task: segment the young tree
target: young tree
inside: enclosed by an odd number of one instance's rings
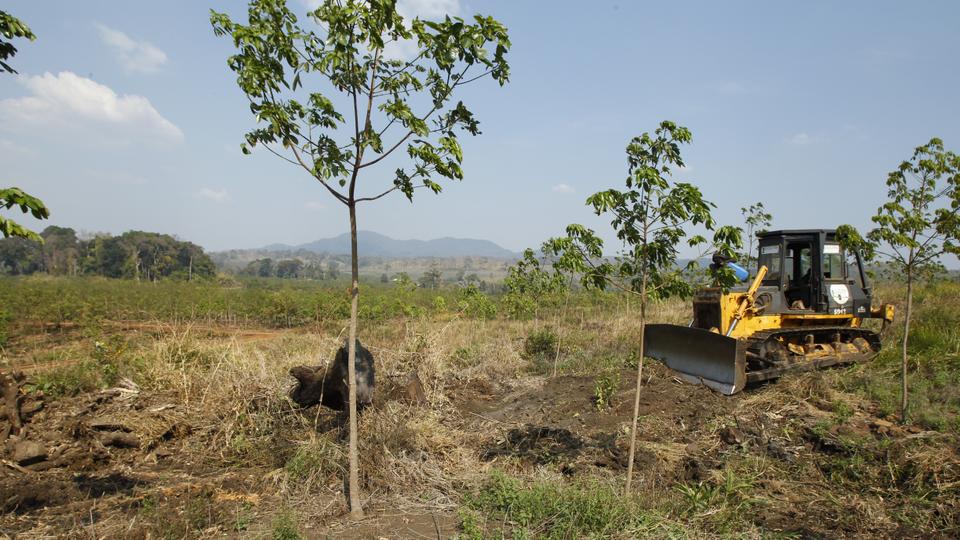
[[[9,40],[16,38],[23,38],[33,41],[36,37],[27,25],[0,9],[0,44],[0,73],[6,72],[12,74],[18,73],[6,61],[12,58],[17,52],[16,48]],[[49,210],[40,199],[32,196],[15,187],[9,188],[0,188],[0,207],[7,209],[17,207],[24,213],[30,212],[36,219],[49,218]],[[37,241],[42,243],[43,239],[36,233],[20,225],[11,219],[0,216],[0,232],[5,237],[19,237]]]
[[[419,20],[406,21],[397,13],[395,0],[328,0],[307,15],[318,29],[301,25],[284,0],[250,0],[247,25],[234,22],[226,14],[210,12],[215,34],[230,36],[238,52],[227,60],[260,126],[246,134],[245,153],[258,144],[309,174],[348,211],[351,239],[351,315],[348,340],[350,441],[349,498],[352,516],[362,517],[358,485],[355,373],[355,353],[359,291],[357,229],[357,206],[399,191],[411,200],[418,187],[439,193],[442,187],[433,178],[462,179],[462,150],[457,138],[460,132],[479,134],[478,122],[463,102],[451,100],[459,87],[488,76],[502,85],[508,81],[509,68],[505,58],[510,44],[505,26],[491,17],[475,16],[472,23],[449,16],[438,22]],[[394,155],[398,149],[406,151],[406,160],[392,159],[397,166],[387,187],[360,183],[366,171]],[[410,59],[390,58],[387,46],[403,42],[416,48]],[[346,117],[338,109],[338,104],[346,104]]]
[[[867,240],[871,242],[876,254],[886,258],[907,281],[901,365],[901,420],[906,423],[908,416],[908,390],[907,385],[908,347],[914,283],[918,277],[928,272],[943,269],[940,260],[944,254],[960,255],[960,156],[944,149],[943,142],[936,137],[914,150],[913,156],[887,176],[888,202],[881,206],[872,220],[878,226],[867,234]]]
[[[300,278],[303,268],[303,262],[298,259],[285,259],[277,262],[276,273],[277,277],[282,278]]]
[[[748,207],[742,207],[740,210],[743,217],[746,228],[747,245],[745,250],[739,257],[740,261],[749,269],[758,259],[753,252],[753,242],[756,234],[765,232],[772,222],[772,214],[767,212],[762,202],[758,202]]]
[[[687,228],[698,225],[713,232],[716,249],[729,253],[740,246],[740,228],[727,226],[717,227],[711,215],[713,204],[703,199],[700,190],[692,184],[671,182],[672,169],[683,166],[679,144],[688,144],[693,136],[688,129],[664,120],[652,135],[646,133],[631,140],[626,149],[628,166],[625,190],[611,189],[593,194],[586,200],[597,215],[608,214],[612,216],[611,224],[618,238],[625,246],[624,251],[613,261],[603,257],[603,241],[591,230],[576,224],[567,227],[567,236],[549,240],[545,247],[559,258],[555,264],[558,268],[581,274],[583,286],[603,288],[609,285],[640,296],[640,349],[643,353],[647,305],[651,299],[673,296],[687,297],[692,294],[692,286],[682,278],[683,269],[677,265],[680,242],[695,246],[706,244],[708,240],[700,235],[688,235]],[[643,358],[642,353],[638,364],[626,486],[626,494],[630,493],[635,452],[640,390],[642,379]]]
[[[427,271],[425,271],[421,277],[420,284],[423,288],[436,290],[436,289],[440,288],[442,281],[442,273],[437,262],[436,261],[432,261]]]
[[[551,272],[546,269],[547,264],[541,264],[534,251],[528,248],[523,252],[523,257],[512,266],[508,268],[508,273],[503,282],[505,293],[501,300],[510,316],[516,319],[524,319],[536,316],[539,309],[543,304],[556,302],[561,295],[566,291],[567,285],[565,278],[560,272],[555,271]]]

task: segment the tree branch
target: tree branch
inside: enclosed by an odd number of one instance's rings
[[[338,200],[342,203],[347,204],[348,200],[345,196],[341,194],[326,182],[315,175],[312,169],[305,164],[294,146],[290,148],[296,158],[298,163],[302,167],[316,179]]]
[[[387,157],[405,142],[414,133],[411,129],[406,135],[384,153],[371,161],[358,165],[361,169],[375,164],[381,161]],[[452,92],[459,84],[455,82],[451,87],[449,84],[449,77],[448,80],[448,90],[444,96],[444,100],[449,97]],[[434,105],[432,109],[421,119],[425,121],[440,108],[438,105]],[[469,64],[461,73],[460,78],[462,78],[469,69]],[[372,91],[371,93],[371,102],[373,98]]]
[[[364,133],[370,129],[370,119],[374,100],[373,95],[377,68],[379,61],[381,50],[376,49],[371,69],[367,108],[364,125]],[[349,204],[355,203],[355,196],[356,182],[365,147],[365,144],[361,144],[359,136],[359,128],[357,125],[357,152],[351,177],[349,184]]]

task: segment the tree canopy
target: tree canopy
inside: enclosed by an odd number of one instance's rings
[[[156,281],[162,279],[191,279],[213,277],[217,271],[215,265],[199,246],[164,234],[136,231],[131,231],[118,236],[100,235],[87,240],[79,240],[73,229],[54,226],[49,226],[38,235],[45,241],[41,242],[20,238],[9,238],[0,240],[0,274],[22,275],[43,272],[54,275],[96,275],[114,278],[142,279],[148,281]]]
[[[246,153],[260,145],[314,176],[340,203],[371,201],[398,190],[412,200],[416,188],[423,187],[438,193],[443,188],[431,178],[463,179],[462,152],[457,133],[479,134],[479,123],[462,101],[452,102],[455,89],[487,75],[503,85],[508,79],[510,69],[505,59],[510,43],[504,26],[491,17],[475,16],[471,25],[459,17],[448,17],[438,22],[420,20],[406,21],[396,12],[394,0],[325,2],[307,15],[319,32],[302,24],[283,0],[254,0],[249,4],[247,25],[233,21],[226,13],[210,12],[215,34],[231,36],[238,51],[228,59],[228,66],[237,73],[237,83],[250,102],[250,110],[262,126],[248,132],[242,150]],[[356,179],[361,171],[385,159],[404,146],[410,163],[395,168],[390,185],[364,196],[356,193]],[[409,59],[389,56],[388,45],[415,42],[417,52]],[[345,104],[353,114],[351,123],[339,107]]]

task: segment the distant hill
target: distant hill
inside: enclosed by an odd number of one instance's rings
[[[488,240],[454,238],[448,237],[431,240],[397,240],[381,234],[369,231],[358,231],[358,247],[360,255],[364,257],[405,258],[436,257],[440,258],[459,257],[483,257],[513,259],[519,255]],[[350,241],[349,234],[345,233],[337,236],[294,246],[281,244],[273,244],[261,248],[262,251],[277,252],[304,250],[320,254],[342,255],[350,253]]]

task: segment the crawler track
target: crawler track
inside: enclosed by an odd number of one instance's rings
[[[748,384],[754,383],[779,377],[785,374],[824,368],[837,365],[870,360],[880,352],[880,338],[875,332],[860,328],[841,326],[833,327],[816,327],[788,328],[757,333],[747,339],[746,357],[747,379]]]

